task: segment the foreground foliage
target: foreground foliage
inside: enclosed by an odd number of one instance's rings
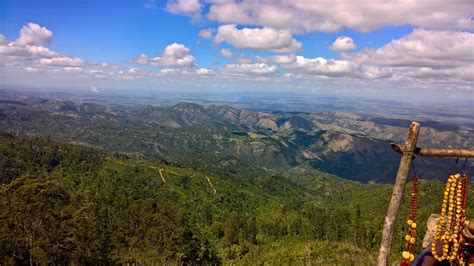
[[[364,185],[305,168],[295,168],[290,171],[277,174],[243,164],[232,171],[216,168],[204,173],[196,170],[172,166],[162,162],[131,160],[85,147],[54,142],[44,138],[19,138],[3,133],[0,138],[0,264],[24,264],[30,262],[44,264],[173,263],[192,262],[202,264],[232,263],[245,265],[254,264],[370,264],[375,258],[386,208],[391,190],[389,185]],[[439,209],[442,184],[435,181],[425,181],[420,184],[420,222]],[[407,215],[404,207],[396,229],[397,235],[394,241],[393,256],[397,257],[402,244],[401,237],[404,233],[403,221]],[[159,173],[160,168],[164,168],[164,183]],[[425,231],[422,222],[419,232]]]

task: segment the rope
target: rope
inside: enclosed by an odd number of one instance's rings
[[[411,162],[414,173],[414,176],[418,176],[415,165],[414,161],[416,157],[412,159]]]
[[[466,175],[467,175],[466,170],[467,163],[469,158],[466,158],[463,165],[462,170],[463,174]]]
[[[459,161],[459,158],[456,158],[455,161],[455,163],[452,168],[454,170],[456,167]]]

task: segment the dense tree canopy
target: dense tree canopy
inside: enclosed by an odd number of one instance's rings
[[[312,170],[300,168],[276,174],[243,164],[232,172],[216,168],[204,173],[196,170],[168,165],[162,162],[132,160],[81,146],[53,142],[44,138],[21,138],[1,133],[0,143],[0,264],[21,263],[59,264],[78,263],[138,263],[142,264],[184,262],[215,264],[230,262],[242,264],[334,263],[347,264],[366,264],[373,260],[379,243],[382,224],[391,189],[388,185],[364,185]],[[440,207],[442,184],[436,181],[424,181],[420,183],[419,220],[423,221]],[[403,225],[407,212],[406,201],[397,226],[397,235],[394,241],[393,257],[397,258],[402,245]],[[165,182],[160,178],[159,168],[163,169]],[[419,232],[423,232],[425,224],[421,222]]]

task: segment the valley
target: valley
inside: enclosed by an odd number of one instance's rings
[[[178,165],[203,169],[219,167],[230,169],[240,164],[252,164],[270,171],[279,171],[299,166],[307,166],[352,180],[364,182],[392,183],[398,166],[399,155],[393,152],[389,146],[390,142],[403,142],[409,120],[374,117],[355,113],[331,111],[307,112],[260,112],[223,105],[202,105],[184,102],[168,107],[146,105],[128,106],[124,105],[102,104],[55,99],[50,100],[29,96],[13,95],[3,92],[4,100],[0,104],[0,125],[3,130],[22,135],[49,136],[53,139],[73,143],[80,143],[103,149],[109,152],[119,152],[131,157],[170,161]],[[431,147],[449,147],[466,148],[474,146],[474,129],[464,126],[432,121],[421,121],[422,127],[418,146]],[[417,158],[416,162],[420,175],[425,178],[440,178],[448,174],[454,165],[454,160]],[[467,168],[472,170],[472,165],[468,163]]]
[[[1,92],[0,111],[0,244],[2,261],[27,262],[31,254],[40,263],[147,263],[198,262],[205,264],[301,264],[310,262],[318,265],[347,264],[365,265],[374,262],[380,240],[383,222],[399,157],[389,146],[390,141],[403,141],[406,120],[364,116],[355,113],[334,111],[302,112],[266,112],[215,104],[203,105],[185,102],[169,106],[102,104],[61,99],[45,99],[29,95]],[[453,160],[416,158],[415,162],[418,173],[422,176],[419,216],[422,221],[440,208],[439,196],[442,192],[444,174],[460,171],[463,164],[454,165]],[[435,147],[442,145],[469,147],[473,144],[473,130],[467,127],[439,122],[427,122],[420,137],[421,145]],[[403,245],[403,225],[408,209],[405,198],[396,227],[392,259],[396,260]],[[39,226],[40,221],[49,221],[47,226]],[[15,216],[14,213],[30,213],[26,216]],[[420,224],[421,233],[426,229],[426,224]],[[472,169],[470,162],[465,168]]]

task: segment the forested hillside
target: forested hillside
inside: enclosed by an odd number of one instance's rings
[[[84,102],[80,103],[61,100],[48,100],[25,96],[11,96],[0,92],[9,100],[0,101],[0,129],[20,135],[48,136],[54,140],[92,146],[111,152],[118,152],[136,159],[166,160],[180,166],[208,171],[218,168],[231,172],[243,164],[256,166],[271,171],[287,171],[294,167],[305,167],[333,174],[348,179],[363,182],[392,183],[398,166],[399,156],[390,149],[390,141],[402,142],[406,134],[405,120],[377,119],[350,113],[321,112],[317,113],[275,113],[259,112],[218,105],[201,105],[189,103],[182,103],[169,107],[105,105]],[[472,129],[430,122],[422,125],[419,144],[426,147],[473,147],[474,141]],[[424,178],[439,178],[448,174],[454,161],[446,159],[418,158],[417,163]],[[474,170],[468,162],[467,169]]]
[[[92,263],[139,263],[192,262],[208,264],[231,263],[242,264],[282,263],[345,264],[370,264],[374,259],[391,187],[384,185],[367,185],[345,180],[304,167],[299,167],[277,174],[244,164],[231,173],[218,168],[204,172],[171,165],[164,161],[156,161],[129,159],[119,154],[110,154],[87,147],[58,143],[41,137],[22,138],[3,133],[0,137],[0,258],[2,264],[35,262],[43,264]],[[422,181],[420,187],[419,218],[422,222],[429,214],[439,209],[443,184],[436,181]],[[394,258],[398,258],[404,232],[403,227],[398,226],[393,251]],[[406,203],[399,220],[399,226],[406,218]],[[163,168],[164,183],[159,172]],[[424,231],[424,224],[420,223],[420,232]]]

